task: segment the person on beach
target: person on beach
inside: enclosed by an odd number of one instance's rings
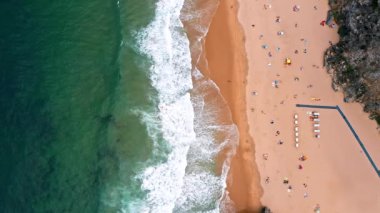
[[[316,213],[320,213],[320,205],[318,204],[317,203],[314,209],[314,212]]]
[[[286,176],[283,181],[283,184],[288,184],[289,182],[288,178]]]
[[[299,12],[300,10],[300,6],[298,5],[294,5],[293,10],[295,12]]]
[[[269,157],[268,153],[264,153],[263,155],[263,159],[266,160],[268,160],[268,156]]]
[[[298,159],[301,161],[303,161],[307,160],[307,156],[303,155],[300,155],[302,156]]]

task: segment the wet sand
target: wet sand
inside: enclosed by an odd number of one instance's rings
[[[302,0],[297,2],[299,8],[294,11],[293,7],[296,3],[289,0],[278,1],[260,0],[251,1],[239,0],[240,7],[238,11],[236,2],[229,0],[223,0],[213,20],[206,42],[206,55],[209,62],[210,76],[218,85],[232,112],[234,122],[239,126],[240,142],[237,154],[232,162],[228,185],[230,196],[238,210],[257,211],[263,204],[275,212],[312,212],[319,206],[322,212],[380,212],[380,179],[342,118],[336,110],[315,110],[304,108],[296,108],[294,104],[339,105],[358,134],[376,164],[380,166],[380,138],[375,122],[368,119],[368,114],[364,113],[358,103],[344,103],[342,93],[331,90],[331,79],[323,66],[323,54],[330,44],[338,41],[337,29],[319,24],[326,19],[328,8],[327,0]],[[308,115],[312,110],[320,113],[318,127],[320,138],[314,138],[313,125]],[[295,147],[294,113],[298,115],[299,148]],[[290,57],[293,63],[289,66],[283,65],[286,57]],[[302,155],[307,156],[307,160],[303,161],[298,160]],[[275,79],[279,88],[272,86]],[[284,185],[284,179],[288,179],[288,183]],[[241,33],[239,21],[243,29]],[[279,15],[279,22],[275,21]]]
[[[208,75],[219,87],[221,93],[227,102],[231,111],[233,120],[239,129],[240,140],[236,155],[232,158],[231,167],[228,179],[228,187],[229,195],[235,204],[236,211],[248,211],[255,212],[259,210],[261,206],[259,199],[263,193],[259,181],[259,176],[255,162],[254,145],[252,139],[248,133],[249,130],[247,121],[245,92],[246,90],[247,63],[244,46],[244,39],[243,32],[237,18],[237,12],[238,6],[236,0],[222,0],[212,21],[206,40],[206,56],[208,61],[209,71]]]

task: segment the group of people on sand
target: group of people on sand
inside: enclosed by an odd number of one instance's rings
[[[294,54],[307,54],[308,52],[307,45],[308,47],[308,40],[304,38],[301,38],[300,41],[303,42],[303,46],[300,50],[295,48]],[[287,192],[290,193],[295,189],[288,177],[284,177],[282,182],[286,187]],[[266,54],[269,60],[270,61],[273,59],[275,52],[271,52],[269,45],[264,43],[265,44],[261,44],[262,49],[266,51]],[[299,163],[296,167],[300,170],[303,170],[305,161],[309,158],[306,155],[302,154],[298,157]],[[300,187],[304,190],[303,197],[308,199],[309,195],[307,190],[308,186],[307,183],[303,183]],[[272,80],[272,87],[279,88],[281,81],[279,80]],[[302,8],[298,5],[294,5],[292,8],[293,12],[298,13]],[[276,25],[283,21],[280,16],[276,16],[274,21]],[[290,58],[285,58],[285,66],[289,66],[293,63]],[[277,31],[277,36],[283,37],[287,33],[283,30],[279,30],[281,31]],[[263,160],[268,161],[269,159],[269,153],[263,153],[262,156]],[[269,176],[266,176],[264,180],[265,184],[270,184],[271,180]],[[268,10],[272,8],[272,4],[264,4],[264,9]],[[320,212],[320,208],[319,204],[315,204],[314,212]],[[282,145],[286,142],[280,138],[277,142],[278,145]],[[275,135],[276,137],[280,136],[280,131],[275,129]],[[276,52],[281,51],[282,47],[275,47]],[[300,78],[296,76],[293,81],[297,82],[300,81]],[[259,40],[262,40],[265,35],[261,34],[259,36]],[[254,91],[251,95],[258,95],[258,91]],[[297,28],[300,26],[296,22],[293,27]],[[269,124],[274,125],[275,121],[271,120]],[[304,68],[302,65],[299,70],[303,72]],[[306,88],[311,88],[314,86],[310,84]],[[271,66],[272,65],[272,61],[266,65]],[[293,96],[297,99],[297,94]],[[318,9],[315,5],[314,10]],[[255,26],[253,23],[252,25],[253,29]],[[318,66],[313,68],[319,68]],[[327,22],[324,22],[323,24],[323,25]]]

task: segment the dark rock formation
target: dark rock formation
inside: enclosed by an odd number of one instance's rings
[[[330,7],[329,16],[333,16],[339,27],[340,40],[338,44],[332,46],[326,51],[325,58],[325,64],[333,78],[333,89],[336,90],[342,89],[345,97],[345,101],[349,102],[356,101],[364,105],[364,111],[370,113],[370,117],[376,120],[380,126],[380,0],[329,0]]]
[[[272,213],[272,211],[267,207],[263,207],[262,211],[260,212],[263,213]]]

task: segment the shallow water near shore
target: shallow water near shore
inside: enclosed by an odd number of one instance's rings
[[[134,0],[118,1],[93,1],[81,0],[64,2],[0,3],[1,82],[0,109],[2,113],[0,137],[0,178],[3,188],[0,192],[0,211],[6,212],[110,212],[157,211],[161,212],[206,211],[222,211],[228,198],[225,190],[229,161],[237,142],[237,131],[229,116],[229,110],[214,83],[203,76],[196,66],[200,45],[192,36],[200,38],[207,32],[209,22],[200,22],[202,14],[211,17],[218,1],[207,4],[193,1],[138,1]],[[218,156],[227,160],[221,165],[216,164]],[[187,28],[183,28],[183,22],[188,23]],[[220,114],[227,115],[221,119]]]

